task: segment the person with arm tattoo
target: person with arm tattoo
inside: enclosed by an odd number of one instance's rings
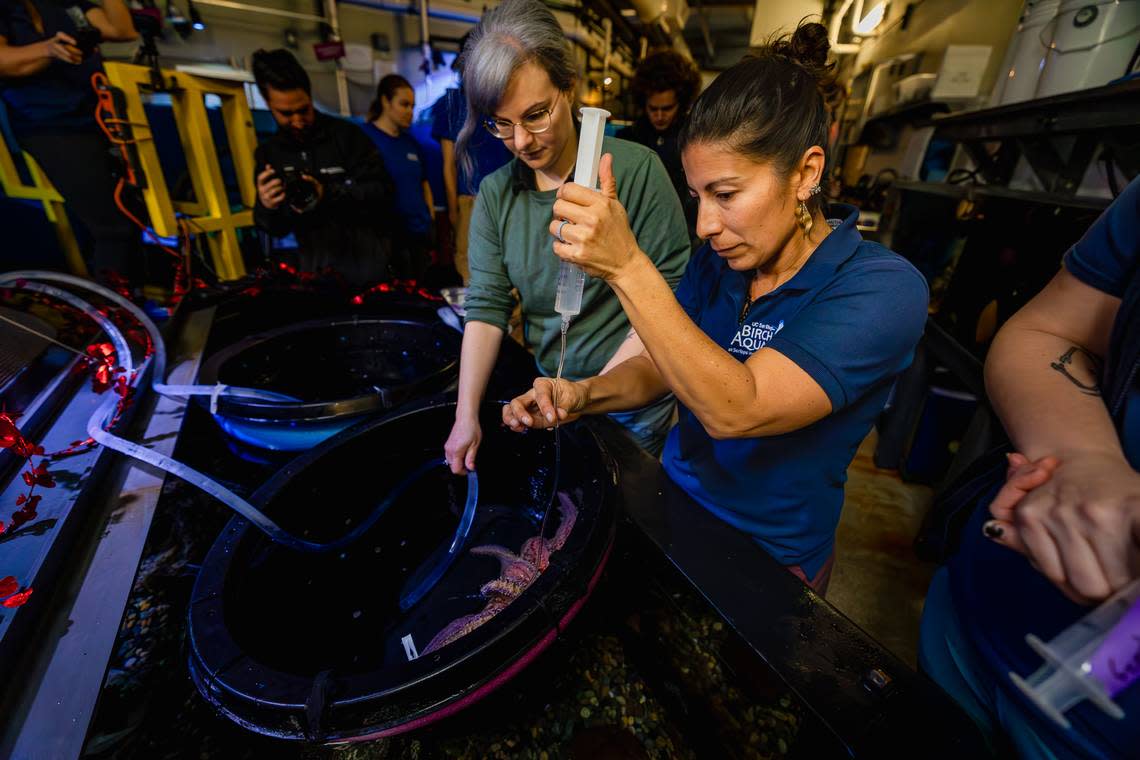
[[[1006,480],[986,509],[977,509],[957,556],[934,578],[924,613],[920,662],[993,736],[1008,740],[1024,757],[1131,757],[1140,743],[1140,689],[1120,694],[1121,705],[1132,720],[1116,721],[1083,706],[1068,713],[1074,729],[1061,732],[1024,700],[1005,676],[1010,671],[1026,674],[1040,664],[1023,641],[1030,631],[1046,639],[1083,617],[1088,608],[1140,577],[1140,239],[1140,181],[1135,179],[1065,257],[1063,267],[1045,289],[1002,326],[988,355],[985,370],[988,395],[1014,445]]]

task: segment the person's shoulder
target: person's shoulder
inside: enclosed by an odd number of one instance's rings
[[[833,289],[865,291],[869,289],[880,291],[891,301],[896,303],[900,300],[927,301],[929,296],[928,284],[924,276],[905,258],[877,242],[863,240],[858,245],[854,253],[838,267],[832,285]]]
[[[603,140],[603,152],[609,152],[613,154],[615,163],[623,160],[638,165],[648,162],[657,157],[656,153],[647,147],[624,136],[613,137],[607,136]]]
[[[363,142],[363,141],[372,142],[366,130],[367,127],[371,126],[369,122],[362,120],[353,120],[348,118],[321,113],[318,112],[319,128],[326,130],[326,133],[332,135],[335,140],[340,141]]]
[[[503,197],[509,190],[512,179],[512,167],[516,159],[512,158],[507,163],[483,177],[479,185],[477,197],[477,202],[489,208],[498,208]]]
[[[506,163],[484,176],[480,184],[480,194],[485,188],[494,192],[508,187],[511,181],[512,171],[516,159],[513,157]]]
[[[864,272],[868,270],[893,271],[910,274],[921,280],[925,281],[914,265],[902,256],[876,241],[861,240],[858,245],[853,255],[840,267],[840,271],[849,270]]]
[[[674,195],[674,190],[664,166],[655,151],[639,143],[613,137],[606,137],[603,143],[603,151],[613,154],[614,172],[618,180],[618,192],[624,203],[634,193],[640,194],[644,197],[667,191],[669,195]],[[633,181],[623,181],[623,177],[631,177]]]
[[[331,129],[361,128],[368,123],[366,120],[357,120],[337,114],[332,114],[317,110],[315,116],[315,122],[320,126]]]

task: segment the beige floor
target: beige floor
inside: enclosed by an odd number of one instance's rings
[[[912,543],[931,500],[931,490],[925,486],[902,483],[896,471],[878,469],[871,460],[877,434],[872,432],[861,446],[850,468],[843,513],[837,535],[837,558],[827,598],[835,606],[896,655],[912,666],[916,663],[919,622],[926,589],[936,566],[921,561],[913,554]]]

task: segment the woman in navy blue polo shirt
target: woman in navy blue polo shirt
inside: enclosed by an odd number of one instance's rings
[[[615,166],[603,157],[601,193],[570,184],[561,187],[550,230],[555,254],[608,281],[647,350],[604,374],[577,383],[539,378],[531,391],[503,407],[504,422],[514,429],[549,426],[580,415],[638,408],[672,390],[680,402],[679,421],[667,440],[661,463],[670,477],[698,503],[751,536],[770,554],[820,591],[827,586],[848,464],[885,403],[893,378],[908,365],[925,322],[928,296],[925,281],[915,269],[888,249],[860,239],[853,207],[831,207],[840,218],[828,221],[818,198],[830,120],[827,99],[834,87],[825,28],[809,23],[720,75],[695,103],[679,138],[688,186],[699,201],[697,232],[707,243],[694,255],[675,295],[638,246],[613,191]]]
[[[429,263],[434,215],[434,203],[428,178],[425,158],[421,146],[407,131],[412,123],[415,101],[414,92],[409,82],[400,75],[390,74],[381,79],[364,130],[376,146],[396,186],[396,208],[403,227],[394,238],[397,258],[403,257],[402,266],[395,267],[399,276],[421,279]]]
[[[139,232],[116,208],[113,198],[115,184],[109,142],[94,120],[97,101],[90,79],[94,73],[103,71],[102,58],[94,40],[129,41],[137,37],[125,0],[106,0],[100,6],[86,0],[6,0],[0,4],[0,90],[9,123],[21,149],[31,154],[75,215],[85,224],[94,240],[93,273],[100,277],[109,272],[126,274]]]

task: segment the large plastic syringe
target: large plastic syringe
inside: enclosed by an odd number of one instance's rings
[[[1124,711],[1112,698],[1140,682],[1140,580],[1136,580],[1047,643],[1032,634],[1026,635],[1026,642],[1044,659],[1044,664],[1028,678],[1010,672],[1010,679],[1042,712],[1065,729],[1070,725],[1064,713],[1083,700],[1089,700],[1107,715],[1119,719],[1125,718]]]
[[[599,167],[606,119],[612,114],[602,108],[584,107],[580,109],[581,123],[576,164],[573,181],[577,184],[590,189],[597,189]],[[580,314],[584,287],[585,273],[572,263],[561,261],[556,294],[555,310],[561,315],[563,326],[567,325],[571,317]]]

